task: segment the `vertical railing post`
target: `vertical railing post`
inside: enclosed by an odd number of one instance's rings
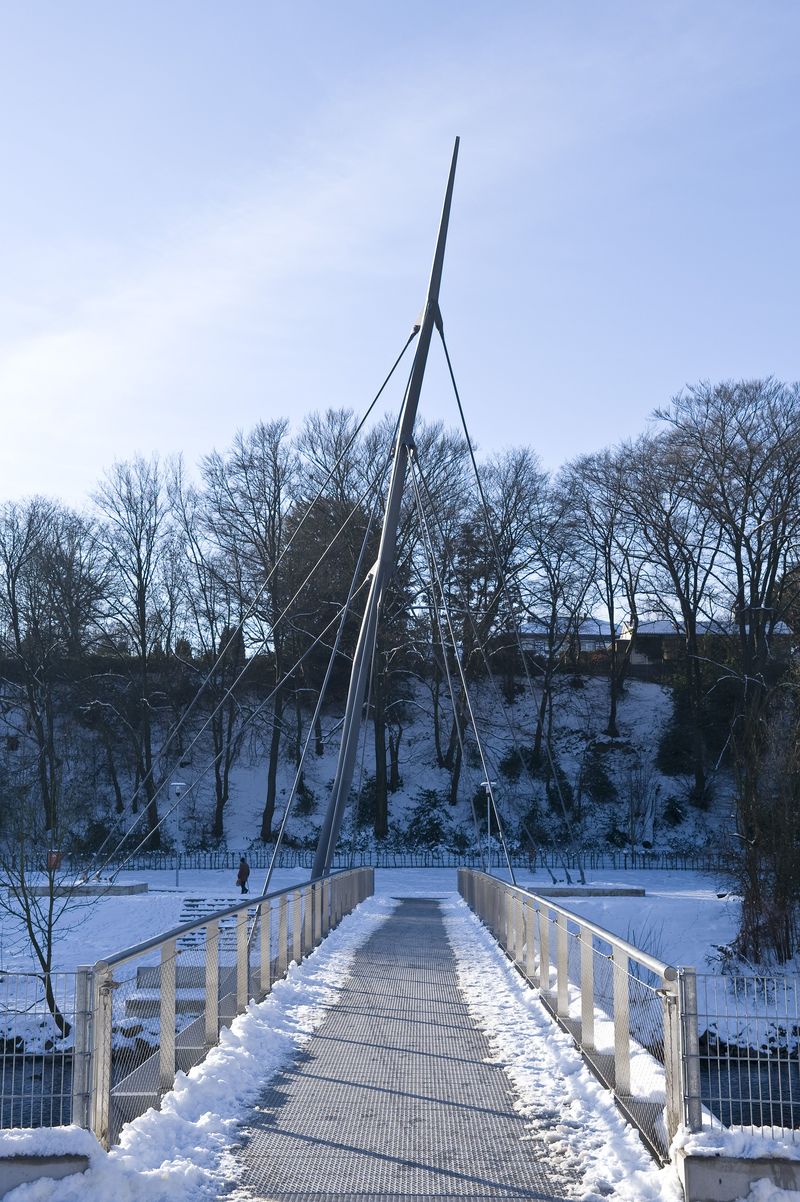
[[[91,1009],[91,982],[92,970],[90,966],[81,966],[76,969],[73,1034],[72,1069],[72,1101],[71,1122],[86,1129],[90,1124],[89,1102],[90,1098],[90,1056],[91,1038],[90,1031]]]
[[[237,1013],[241,1013],[246,1009],[249,998],[249,951],[248,928],[248,909],[242,909],[236,915],[236,1001]]]
[[[112,1062],[113,998],[114,981],[112,969],[101,960],[93,968],[93,1014],[92,1019],[93,1035],[91,1097],[91,1130],[104,1148],[109,1148]]]
[[[314,883],[312,890],[314,917],[314,946],[319,945],[324,937],[323,924],[323,883],[320,881]]]
[[[176,1063],[175,1059],[176,975],[176,939],[165,940],[161,946],[159,1014],[159,1086],[162,1094],[171,1089],[174,1083]]]
[[[288,967],[288,895],[284,894],[280,899],[279,906],[279,923],[277,957],[277,972],[280,977],[285,976]]]
[[[628,1096],[630,1092],[630,1018],[628,956],[618,946],[613,946],[612,956],[613,968],[614,1052],[615,1080],[615,1092],[620,1096]]]
[[[331,883],[329,878],[323,878],[321,890],[322,900],[322,924],[321,928],[323,937],[327,936],[331,928]]]
[[[213,919],[205,925],[205,1042],[208,1047],[214,1046],[219,1038],[219,969],[220,947],[220,927],[218,919]]]
[[[271,902],[268,900],[261,903],[259,912],[260,916],[259,922],[260,946],[260,970],[259,985],[262,998],[270,992],[271,986]]]
[[[536,910],[532,900],[527,900],[524,907],[525,923],[525,943],[526,947],[525,972],[527,978],[531,983],[535,983],[536,927]]]
[[[659,992],[661,997],[663,1028],[666,1107],[666,1120],[668,1141],[671,1142],[684,1121],[683,1108],[683,1078],[681,1058],[680,1012],[677,982],[665,982],[663,987]]]
[[[581,925],[580,930],[581,1009],[581,1046],[587,1050],[594,1050],[595,1045],[594,1030],[594,982],[593,937],[591,932]]]
[[[304,906],[303,954],[307,954],[312,950],[315,945],[314,940],[314,902],[316,886],[313,884],[307,886],[302,890]]]
[[[547,906],[542,906],[539,911],[540,921],[539,941],[540,945],[539,986],[541,992],[547,996],[550,991],[550,984],[549,913]]]
[[[558,915],[556,921],[557,955],[557,1016],[564,1018],[568,1017],[569,1013],[568,982],[568,937],[567,920],[564,915]]]
[[[292,959],[299,964],[302,960],[303,955],[302,936],[303,931],[302,924],[303,902],[303,893],[301,888],[294,893],[293,906],[292,943]]]
[[[685,1098],[686,1109],[685,1122],[690,1131],[698,1131],[702,1129],[702,1115],[698,1019],[697,975],[693,966],[680,969],[679,982],[680,1026],[682,1046],[682,1059],[684,1072],[683,1091]]]

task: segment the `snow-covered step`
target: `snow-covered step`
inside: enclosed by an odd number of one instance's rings
[[[203,989],[205,985],[205,969],[203,964],[183,964],[179,962],[176,966],[176,989]],[[141,966],[137,969],[136,982],[136,990],[160,990],[160,968],[158,964],[154,965]],[[220,965],[220,974],[235,967],[235,960],[232,956],[227,962],[223,959]]]
[[[160,989],[140,989],[126,999],[125,1010],[127,1017],[150,1017],[159,1013],[160,1003]],[[203,990],[176,988],[175,1009],[177,1014],[199,1014],[204,1010],[205,1002],[205,995]]]

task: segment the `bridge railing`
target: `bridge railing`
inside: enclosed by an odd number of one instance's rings
[[[220,1030],[246,1008],[249,998],[263,999],[293,961],[299,962],[374,889],[374,872],[362,867],[254,899],[180,927],[96,963],[91,970],[93,998],[91,1048],[84,1113],[72,1119],[87,1124],[106,1147],[115,1141],[123,1124],[159,1103],[162,1095],[172,1087],[177,1069],[188,1070],[219,1040]]]
[[[594,1073],[613,1091],[618,1105],[639,1131],[655,1156],[663,1163],[669,1159],[669,1145],[679,1126],[687,1120],[686,1053],[698,1031],[682,1022],[679,971],[602,928],[546,898],[512,886],[481,872],[463,869],[459,873],[459,891],[525,977],[540,990],[541,999],[556,1021],[572,1035]],[[697,1126],[698,1114],[691,1115]]]

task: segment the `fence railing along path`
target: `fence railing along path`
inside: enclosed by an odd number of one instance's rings
[[[538,868],[558,872],[639,870],[729,873],[735,859],[729,851],[689,852],[655,851],[605,851],[594,848],[563,851],[542,848],[533,852],[511,851],[510,859],[515,869],[532,871]],[[273,847],[266,845],[260,848],[222,851],[200,851],[175,853],[147,852],[112,860],[105,865],[104,871],[123,869],[127,872],[162,871],[235,871],[243,853],[253,869],[265,869],[272,863]],[[393,868],[482,868],[485,860],[480,852],[461,852],[424,848],[413,850],[367,848],[360,850],[343,852],[334,857],[333,866],[337,871],[360,867]],[[300,848],[281,848],[275,862],[276,868],[312,868],[314,851]],[[69,865],[72,872],[91,874],[97,867],[91,856],[70,856]],[[492,859],[503,854],[497,849]]]
[[[800,1142],[800,1114],[798,978],[697,973],[693,967],[670,966],[557,903],[480,872],[463,869],[458,874],[460,892],[523,975],[540,990],[540,998],[555,1020],[571,1034],[594,1073],[614,1092],[616,1101],[660,1162],[669,1160],[669,1144],[681,1125],[694,1132],[713,1127],[758,1128],[771,1137]]]
[[[323,880],[280,890],[201,917],[95,963],[50,979],[61,1017],[69,1026],[68,1036],[60,1038],[44,998],[41,978],[33,974],[0,974],[0,1127],[54,1126],[70,1122],[91,1129],[106,1147],[115,1141],[123,1124],[155,1105],[172,1086],[178,1069],[186,1071],[202,1060],[219,1039],[221,1029],[245,1009],[250,998],[263,999],[292,962],[302,960],[358,903],[373,892],[374,874],[368,867],[333,874]]]

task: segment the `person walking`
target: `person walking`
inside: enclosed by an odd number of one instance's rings
[[[243,855],[240,860],[236,884],[241,886],[241,893],[245,894],[249,892],[247,883],[250,873],[250,866]]]

